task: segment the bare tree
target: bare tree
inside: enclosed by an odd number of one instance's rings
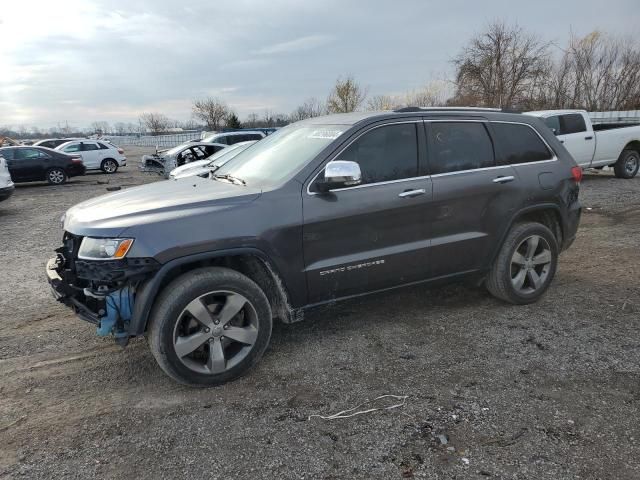
[[[431,107],[447,105],[449,88],[448,83],[442,80],[437,81],[432,81],[419,88],[410,91],[406,93],[405,98],[404,105],[408,106],[425,107]]]
[[[195,118],[204,122],[208,130],[219,130],[224,124],[229,112],[229,108],[223,101],[213,97],[207,97],[209,98],[193,100],[193,115]]]
[[[343,79],[339,77],[327,100],[327,111],[330,113],[346,113],[356,111],[364,102],[367,95],[367,90],[358,84],[353,77],[349,76]]]
[[[525,100],[532,84],[548,74],[550,51],[549,44],[541,41],[537,36],[528,33],[518,26],[507,26],[503,21],[490,24],[485,32],[472,38],[468,44],[453,61],[456,68],[456,103],[462,99],[466,102],[472,102],[479,106],[504,107],[517,106]]]
[[[259,122],[258,115],[254,113],[250,113],[247,117],[246,121],[244,123],[246,127],[251,128],[255,128],[259,126]]]
[[[101,135],[104,134],[108,133],[108,132],[110,128],[109,123],[105,121],[95,121],[91,123],[90,127],[93,133]]]
[[[151,112],[149,113],[143,113],[139,118],[140,124],[145,126],[147,130],[151,132],[154,136],[167,130],[166,129],[169,123],[169,120],[164,114]]]
[[[127,132],[127,127],[125,123],[123,122],[116,122],[114,125],[114,130],[117,135],[123,135]]]
[[[611,37],[596,31],[581,38],[572,35],[567,48],[559,62],[555,65],[549,81],[548,94],[550,106],[556,108],[583,108],[594,111],[601,110],[616,110],[635,109],[640,106],[640,45],[632,40]]]
[[[370,98],[367,103],[367,110],[375,111],[390,110],[394,110],[400,108],[404,105],[402,99],[396,96],[386,95],[377,95]]]
[[[301,105],[296,108],[291,114],[289,118],[293,122],[315,117],[323,115],[325,111],[326,107],[322,105],[320,101],[313,97],[308,99]]]

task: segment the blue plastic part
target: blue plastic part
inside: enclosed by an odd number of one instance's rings
[[[127,325],[131,318],[133,307],[133,293],[128,286],[113,292],[106,296],[105,300],[106,306],[106,315],[101,317],[99,325],[96,332],[98,336],[106,336],[113,334],[116,338],[127,337],[129,331],[117,329],[117,322],[119,318]]]

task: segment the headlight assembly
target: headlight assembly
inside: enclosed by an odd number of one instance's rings
[[[121,259],[125,257],[133,243],[135,239],[127,238],[97,238],[85,237],[82,241],[78,254],[78,258],[88,260],[106,260]]]

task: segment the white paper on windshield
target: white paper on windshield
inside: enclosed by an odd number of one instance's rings
[[[321,129],[312,132],[307,138],[314,139],[330,139],[332,140],[338,138],[343,132],[339,130]]]

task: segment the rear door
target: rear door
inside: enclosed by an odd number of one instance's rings
[[[424,152],[425,143],[421,120],[381,125],[369,128],[332,159],[358,162],[362,172],[362,184],[321,194],[315,190],[313,179],[303,190],[304,225],[303,230],[303,249],[310,303],[314,303],[394,286],[426,278],[428,274],[428,229],[425,219],[431,200],[432,190],[430,177],[419,175],[418,159]]]
[[[430,276],[434,278],[479,270],[486,267],[492,252],[501,235],[501,226],[505,224],[522,201],[522,192],[519,179],[511,165],[498,165],[495,160],[495,153],[487,122],[481,121],[438,120],[426,122],[429,144],[429,167],[433,184],[433,203],[428,211],[431,228],[431,267]]]

